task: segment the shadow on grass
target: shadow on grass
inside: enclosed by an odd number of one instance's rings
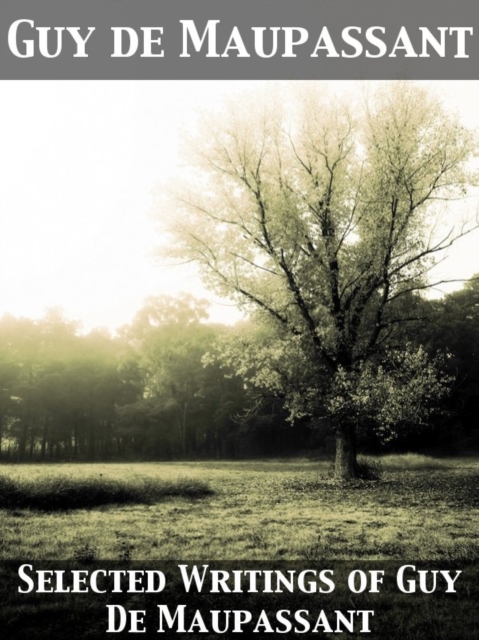
[[[88,509],[111,504],[152,504],[169,497],[200,498],[214,493],[206,483],[195,479],[180,479],[172,481],[150,480],[136,480],[122,481],[100,478],[79,479],[67,477],[49,476],[36,481],[10,478],[6,475],[0,475],[0,508],[15,509],[29,508],[44,511],[58,511],[80,509]]]

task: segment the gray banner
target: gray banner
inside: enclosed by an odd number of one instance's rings
[[[247,0],[0,0],[0,79],[390,79],[479,79],[479,1],[473,0]]]

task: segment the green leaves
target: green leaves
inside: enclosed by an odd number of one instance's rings
[[[441,370],[444,365],[443,358],[438,357],[431,361],[424,349],[407,343],[401,351],[390,351],[379,361],[371,360],[362,362],[355,371],[339,369],[333,382],[327,402],[328,409],[335,418],[342,422],[350,422],[364,428],[372,428],[386,441],[393,439],[401,428],[419,428],[427,423],[433,413],[438,410],[440,401],[449,391],[453,379]]]

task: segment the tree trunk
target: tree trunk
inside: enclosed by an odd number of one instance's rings
[[[40,457],[43,462],[45,459],[46,451],[48,436],[48,418],[46,418],[43,425],[43,430],[41,444],[41,448]]]
[[[25,421],[22,426],[21,432],[18,444],[18,461],[24,461],[26,456],[27,437],[28,433],[28,425],[26,421]]]
[[[339,425],[336,430],[336,447],[335,458],[334,477],[336,481],[344,482],[352,479],[356,477],[356,430],[354,425]]]

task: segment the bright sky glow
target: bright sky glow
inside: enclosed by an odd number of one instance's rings
[[[232,321],[239,316],[235,308],[214,298],[203,289],[193,270],[159,264],[152,255],[160,237],[151,214],[152,190],[159,181],[167,181],[177,168],[181,130],[193,122],[198,108],[209,108],[233,93],[260,83],[228,82],[4,82],[0,84],[0,313],[39,318],[50,307],[61,307],[69,319],[81,320],[85,329],[103,325],[113,329],[131,320],[147,296],[187,291],[214,301],[212,320],[226,322]],[[441,94],[447,106],[460,112],[464,124],[479,131],[479,82],[430,82]],[[479,270],[479,233],[474,233],[453,251],[441,268],[441,275],[466,279]],[[470,198],[467,207],[477,210],[479,200]]]

